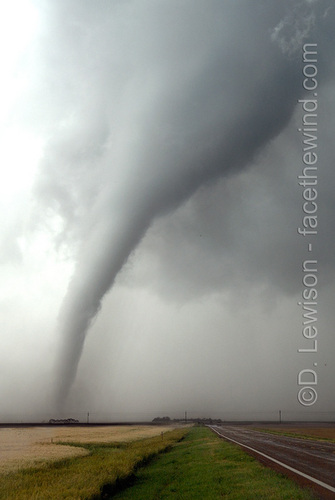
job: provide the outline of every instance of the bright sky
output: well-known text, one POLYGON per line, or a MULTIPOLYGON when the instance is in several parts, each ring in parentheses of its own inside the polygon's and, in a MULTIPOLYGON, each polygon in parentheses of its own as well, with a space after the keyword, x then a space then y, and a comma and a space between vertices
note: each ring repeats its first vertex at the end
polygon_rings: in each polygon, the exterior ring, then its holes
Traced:
POLYGON ((1 177, 0 192, 2 202, 8 203, 12 196, 31 188, 33 180, 42 152, 42 140, 30 131, 23 128, 22 124, 16 122, 13 113, 13 108, 25 89, 29 80, 29 51, 38 33, 39 23, 38 9, 28 0, 15 0, 10 2, 2 2, 0 6, 0 57, 1 63, 0 86, 0 153, 1 177))

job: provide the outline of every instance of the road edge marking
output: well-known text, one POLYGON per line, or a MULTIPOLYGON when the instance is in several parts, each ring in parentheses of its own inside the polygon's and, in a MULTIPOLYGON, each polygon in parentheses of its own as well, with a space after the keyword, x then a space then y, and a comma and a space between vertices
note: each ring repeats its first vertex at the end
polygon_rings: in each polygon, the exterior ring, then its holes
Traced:
POLYGON ((213 432, 227 440, 231 441, 240 446, 248 449, 254 452, 287 469, 313 482, 335 493, 335 488, 321 481, 292 467, 274 458, 255 449, 251 447, 241 443, 233 439, 223 435, 211 426, 208 426, 213 432))

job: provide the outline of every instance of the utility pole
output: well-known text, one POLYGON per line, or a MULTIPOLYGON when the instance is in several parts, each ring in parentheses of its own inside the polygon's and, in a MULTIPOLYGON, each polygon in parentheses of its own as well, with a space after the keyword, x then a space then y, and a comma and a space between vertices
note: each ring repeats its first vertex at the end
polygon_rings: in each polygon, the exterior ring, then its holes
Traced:
POLYGON ((280 409, 279 411, 279 422, 281 425, 282 421, 282 417, 281 413, 282 413, 280 409))
POLYGON ((89 411, 87 414, 87 424, 89 424, 89 411))
POLYGON ((185 411, 185 423, 187 423, 187 411, 185 411))

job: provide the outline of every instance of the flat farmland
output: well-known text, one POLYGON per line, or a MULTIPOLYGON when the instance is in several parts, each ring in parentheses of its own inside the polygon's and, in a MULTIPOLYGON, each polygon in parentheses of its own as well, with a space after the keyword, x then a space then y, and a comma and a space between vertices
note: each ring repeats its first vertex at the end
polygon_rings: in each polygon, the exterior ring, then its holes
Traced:
POLYGON ((125 425, 123 426, 91 426, 84 427, 80 426, 30 427, 0 428, 0 473, 4 474, 24 468, 34 467, 37 465, 66 458, 85 456, 90 453, 87 448, 76 447, 63 444, 73 442, 86 444, 93 443, 130 442, 140 439, 153 437, 169 430, 173 430, 176 427, 144 426, 125 425))
POLYGON ((295 424, 283 424, 263 424, 248 426, 248 427, 266 431, 271 432, 283 434, 289 434, 296 437, 307 437, 317 439, 324 439, 331 440, 335 441, 335 424, 331 423, 307 423, 296 425, 295 424))
POLYGON ((0 428, 2 437, 1 446, 6 471, 0 474, 0 500, 92 500, 114 498, 148 499, 165 498, 219 499, 227 497, 238 500, 253 500, 260 497, 269 500, 311 500, 316 497, 308 490, 303 490, 289 480, 258 463, 237 447, 220 439, 206 427, 188 426, 96 426, 86 426, 10 428, 0 428), (68 447, 83 455, 62 458, 68 447), (54 448, 58 453, 50 460, 54 448), (29 465, 35 461, 35 468, 29 465))

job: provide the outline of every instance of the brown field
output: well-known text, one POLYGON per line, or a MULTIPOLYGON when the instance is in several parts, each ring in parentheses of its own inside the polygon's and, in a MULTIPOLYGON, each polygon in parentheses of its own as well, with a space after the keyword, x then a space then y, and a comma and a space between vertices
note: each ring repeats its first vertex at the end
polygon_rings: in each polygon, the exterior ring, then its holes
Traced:
POLYGON ((146 426, 121 426, 75 427, 70 426, 58 427, 38 427, 16 428, 0 428, 0 473, 4 473, 43 464, 43 462, 57 460, 70 457, 87 455, 89 451, 83 448, 57 444, 60 442, 74 442, 87 443, 98 442, 100 443, 133 441, 139 439, 153 436, 174 428, 173 426, 166 427, 154 426, 146 426))
POLYGON ((275 425, 271 424, 266 425, 252 426, 255 428, 263 429, 268 431, 272 431, 285 433, 289 433, 293 435, 307 436, 312 438, 321 439, 328 439, 335 440, 335 424, 321 424, 308 423, 304 424, 295 425, 289 424, 279 424, 275 425))

